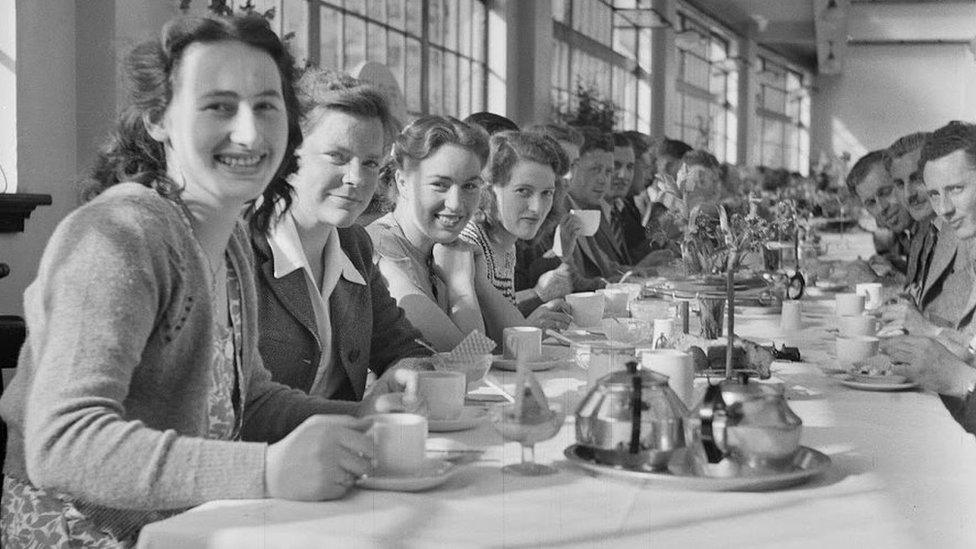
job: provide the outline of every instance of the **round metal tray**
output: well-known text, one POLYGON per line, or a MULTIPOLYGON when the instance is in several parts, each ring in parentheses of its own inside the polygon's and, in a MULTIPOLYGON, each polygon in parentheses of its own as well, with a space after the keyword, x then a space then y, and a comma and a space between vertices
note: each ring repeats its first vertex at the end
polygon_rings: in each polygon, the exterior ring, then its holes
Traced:
POLYGON ((676 453, 669 464, 668 471, 656 471, 648 469, 636 470, 603 464, 595 461, 591 450, 577 444, 567 447, 563 454, 572 463, 582 468, 602 476, 630 482, 636 481, 671 489, 697 491, 769 491, 797 485, 823 473, 832 464, 829 456, 811 448, 800 446, 793 461, 794 470, 752 476, 732 477, 717 477, 699 476, 692 473, 683 452, 676 453))

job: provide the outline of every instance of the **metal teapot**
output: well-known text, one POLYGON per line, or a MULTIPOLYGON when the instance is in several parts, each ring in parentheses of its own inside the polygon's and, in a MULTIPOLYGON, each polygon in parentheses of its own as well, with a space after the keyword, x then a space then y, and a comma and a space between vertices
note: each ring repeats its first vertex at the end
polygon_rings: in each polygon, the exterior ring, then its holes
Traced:
POLYGON ((689 411, 669 386, 667 376, 648 370, 639 370, 635 361, 628 361, 626 371, 617 371, 599 379, 576 409, 576 437, 578 444, 591 450, 597 462, 634 469, 665 469, 674 450, 685 446, 684 419, 689 411))
POLYGON ((798 449, 803 422, 789 407, 781 389, 768 385, 748 382, 748 378, 744 376, 739 380, 724 380, 718 384, 709 386, 700 405, 692 413, 689 426, 694 432, 689 435, 701 444, 707 464, 702 463, 703 468, 708 468, 708 464, 717 464, 726 458, 736 466, 759 470, 781 470, 790 468, 792 460, 798 449))

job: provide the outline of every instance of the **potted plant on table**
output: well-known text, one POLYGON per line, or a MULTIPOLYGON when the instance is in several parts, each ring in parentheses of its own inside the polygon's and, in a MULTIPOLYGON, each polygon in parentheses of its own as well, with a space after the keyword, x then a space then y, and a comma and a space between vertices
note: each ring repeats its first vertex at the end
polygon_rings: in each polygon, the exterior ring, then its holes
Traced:
POLYGON ((722 312, 727 308, 726 319, 728 325, 726 355, 726 375, 731 378, 734 330, 735 273, 746 253, 759 251, 773 235, 771 223, 752 211, 746 214, 728 211, 724 205, 718 205, 704 210, 700 207, 693 208, 689 216, 689 225, 682 247, 683 260, 691 273, 724 276, 725 294, 704 292, 698 296, 701 325, 701 337, 708 339, 716 339, 722 336, 722 312))

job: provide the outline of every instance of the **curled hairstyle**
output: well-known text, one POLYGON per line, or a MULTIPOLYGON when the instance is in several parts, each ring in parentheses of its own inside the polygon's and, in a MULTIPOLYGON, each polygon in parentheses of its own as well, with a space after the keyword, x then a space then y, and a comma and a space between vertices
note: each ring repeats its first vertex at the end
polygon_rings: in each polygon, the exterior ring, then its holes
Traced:
POLYGON ((554 180, 569 169, 569 160, 562 148, 555 140, 548 136, 532 132, 522 132, 504 131, 493 135, 490 142, 490 155, 485 171, 486 178, 490 186, 483 189, 482 210, 485 215, 485 224, 491 229, 499 223, 497 201, 492 187, 504 187, 508 185, 515 167, 520 162, 534 162, 547 166, 554 171, 554 180))
POLYGON ((656 157, 668 157, 680 160, 683 158, 685 154, 692 150, 692 147, 683 141, 666 138, 663 138, 657 145, 654 153, 656 157))
POLYGON ((953 121, 934 131, 923 147, 919 163, 920 172, 928 161, 936 160, 960 150, 964 151, 972 168, 976 170, 976 125, 959 121, 953 121))
MULTIPOLYGON (((175 182, 168 178, 164 145, 150 136, 146 123, 160 120, 172 100, 183 56, 187 47, 194 43, 238 42, 267 53, 278 67, 288 122, 288 140, 282 164, 263 193, 264 201, 272 203, 279 199, 289 200, 290 187, 284 177, 295 169, 294 150, 301 144, 301 133, 298 123, 298 103, 294 88, 294 65, 293 58, 265 19, 259 16, 233 17, 181 17, 170 21, 163 27, 160 38, 137 45, 127 56, 124 68, 128 86, 127 104, 122 111, 114 129, 99 152, 88 179, 88 186, 83 198, 90 200, 112 185, 126 181, 136 182, 154 189, 164 197, 177 200, 182 190, 182 182, 175 182)), ((257 223, 267 223, 266 218, 257 223)))
POLYGON ((861 157, 853 166, 847 176, 846 181, 846 185, 851 194, 856 197, 857 193, 856 188, 878 163, 884 166, 890 165, 890 161, 887 157, 886 150, 876 150, 868 153, 861 157))
MULTIPOLYGON (((384 95, 374 87, 341 72, 328 69, 309 68, 298 81, 296 87, 300 113, 299 122, 303 134, 307 135, 315 129, 328 111, 336 111, 355 116, 376 119, 381 123, 384 135, 383 150, 387 148, 399 130, 397 121, 391 111, 384 95)), ((278 208, 275 203, 265 200, 260 202, 253 210, 252 220, 259 217, 266 219, 281 215, 290 208, 291 198, 290 194, 286 197, 277 197, 283 206, 278 208)), ((262 226, 253 226, 268 231, 270 223, 266 223, 262 226)))
POLYGON ((684 154, 682 158, 682 163, 688 167, 697 166, 701 166, 719 173, 721 166, 716 157, 707 151, 702 149, 693 149, 684 154))
POLYGON ((383 166, 380 176, 380 185, 385 188, 385 208, 390 211, 394 209, 397 196, 395 177, 396 171, 412 169, 420 162, 436 152, 443 145, 454 145, 464 148, 476 155, 483 168, 489 156, 488 134, 479 126, 463 122, 455 118, 429 115, 418 119, 403 129, 393 142, 390 154, 383 166))

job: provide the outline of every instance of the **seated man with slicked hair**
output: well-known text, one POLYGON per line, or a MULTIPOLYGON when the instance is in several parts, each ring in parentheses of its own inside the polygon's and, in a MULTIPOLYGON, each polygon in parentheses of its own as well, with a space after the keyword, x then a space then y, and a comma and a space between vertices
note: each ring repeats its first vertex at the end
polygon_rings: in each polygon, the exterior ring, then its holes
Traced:
POLYGON ((847 187, 854 196, 858 197, 862 204, 874 218, 879 228, 891 232, 891 238, 888 242, 883 232, 875 234, 875 243, 878 253, 889 261, 895 269, 902 273, 907 272, 907 256, 914 221, 896 193, 896 188, 885 165, 887 154, 885 150, 876 150, 868 153, 859 159, 850 170, 846 180, 847 187))

